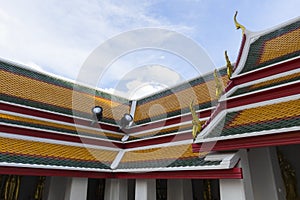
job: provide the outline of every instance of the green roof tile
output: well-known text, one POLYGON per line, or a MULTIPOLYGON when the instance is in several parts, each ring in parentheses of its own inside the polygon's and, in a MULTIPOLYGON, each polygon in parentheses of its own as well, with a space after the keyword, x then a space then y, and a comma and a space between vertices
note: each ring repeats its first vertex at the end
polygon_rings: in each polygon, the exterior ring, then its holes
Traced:
POLYGON ((265 66, 279 62, 290 58, 295 57, 300 55, 300 51, 299 50, 289 54, 273 59, 269 60, 269 61, 258 64, 259 62, 260 57, 264 47, 265 42, 268 40, 275 38, 284 34, 300 28, 300 20, 289 25, 271 32, 267 34, 262 36, 250 45, 250 47, 245 65, 240 74, 264 67, 265 66))
POLYGON ((95 162, 89 161, 75 160, 67 159, 63 159, 47 157, 37 157, 25 155, 9 154, 4 153, 0 153, 0 162, 12 163, 17 164, 15 163, 23 164, 27 164, 48 165, 55 167, 53 166, 73 167, 89 168, 106 169, 110 169, 109 165, 111 165, 108 163, 103 163, 99 161, 95 162))

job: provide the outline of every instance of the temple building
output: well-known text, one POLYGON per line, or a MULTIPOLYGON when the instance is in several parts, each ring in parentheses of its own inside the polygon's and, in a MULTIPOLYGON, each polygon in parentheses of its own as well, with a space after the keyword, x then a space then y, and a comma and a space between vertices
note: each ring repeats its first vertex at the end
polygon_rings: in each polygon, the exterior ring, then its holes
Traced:
POLYGON ((242 29, 242 36, 239 54, 232 65, 226 53, 224 61, 228 65, 181 84, 140 99, 132 100, 106 93, 101 90, 82 85, 33 70, 27 67, 0 59, 1 94, 0 127, 0 199, 9 200, 33 199, 38 200, 190 200, 257 200, 261 199, 284 200, 300 200, 300 160, 297 155, 300 150, 300 17, 298 17, 272 28, 259 32, 251 32, 235 20, 236 27, 242 29))

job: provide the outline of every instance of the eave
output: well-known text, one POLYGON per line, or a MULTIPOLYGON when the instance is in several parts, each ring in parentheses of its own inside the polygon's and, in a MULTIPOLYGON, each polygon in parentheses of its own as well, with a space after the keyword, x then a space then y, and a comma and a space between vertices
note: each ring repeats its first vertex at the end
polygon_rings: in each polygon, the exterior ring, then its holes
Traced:
MULTIPOLYGON (((212 151, 220 151, 235 150, 242 149, 255 148, 271 146, 289 145, 296 144, 300 144, 300 130, 295 130, 297 131, 293 131, 281 133, 265 135, 256 136, 240 138, 230 139, 224 140, 220 140, 216 142, 212 142, 210 143, 214 143, 214 146, 212 147, 212 151)), ((192 144, 193 150, 193 152, 199 152, 203 144, 209 145, 210 141, 209 143, 198 143, 192 144)))
POLYGON ((98 178, 107 178, 130 179, 142 179, 140 178, 147 179, 243 179, 242 168, 236 168, 220 170, 212 170, 186 171, 158 172, 136 173, 125 173, 99 172, 87 171, 65 170, 46 169, 34 168, 8 167, 0 166, 1 174, 29 175, 27 176, 62 176, 66 177, 68 176, 75 177, 98 178))
POLYGON ((256 80, 260 79, 274 75, 292 70, 297 69, 300 67, 300 57, 298 57, 291 59, 287 60, 267 66, 258 70, 253 71, 232 77, 232 81, 229 81, 228 85, 225 90, 227 92, 233 88, 233 87, 256 80))

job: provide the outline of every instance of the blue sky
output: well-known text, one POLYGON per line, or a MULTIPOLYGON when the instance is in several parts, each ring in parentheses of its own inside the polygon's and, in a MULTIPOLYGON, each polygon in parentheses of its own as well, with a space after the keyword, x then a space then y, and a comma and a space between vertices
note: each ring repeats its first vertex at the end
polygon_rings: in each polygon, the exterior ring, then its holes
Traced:
MULTIPOLYGON (((0 0, 0 57, 9 60, 26 65, 35 69, 71 79, 76 79, 83 64, 90 54, 100 45, 109 39, 126 31, 148 27, 155 27, 173 30, 190 38, 199 44, 208 54, 215 66, 203 67, 201 73, 205 73, 215 67, 220 67, 224 65, 224 51, 227 50, 232 61, 236 59, 241 40, 241 32, 236 30, 233 23, 233 16, 236 10, 239 10, 238 21, 252 31, 258 31, 266 29, 299 16, 300 0, 267 0, 263 1, 237 0, 181 0, 163 1, 155 0, 151 1, 143 0, 115 1, 93 0, 49 0, 45 1, 33 0, 22 1, 18 0, 0 0)), ((121 57, 113 63, 107 73, 109 74, 100 87, 110 92, 116 92, 120 95, 132 95, 136 98, 142 94, 147 94, 159 89, 173 85, 198 75, 187 63, 166 52, 149 50, 144 50, 121 57), (152 77, 152 83, 148 85, 150 73, 152 77), (139 86, 140 88, 139 94, 133 95, 139 86), (122 82, 123 87, 116 87, 122 82), (162 78, 162 74, 168 74, 162 78)))

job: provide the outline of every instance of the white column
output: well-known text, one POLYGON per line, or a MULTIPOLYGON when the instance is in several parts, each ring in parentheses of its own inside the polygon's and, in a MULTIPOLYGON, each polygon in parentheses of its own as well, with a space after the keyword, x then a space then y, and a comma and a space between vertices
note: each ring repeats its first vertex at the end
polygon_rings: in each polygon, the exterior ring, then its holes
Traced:
POLYGON ((127 200, 127 196, 128 186, 127 188, 128 183, 127 179, 106 179, 105 186, 105 195, 104 199, 107 200, 127 200))
POLYGON ((65 177, 47 177, 46 179, 45 188, 44 192, 43 199, 50 200, 64 200, 65 194, 66 189, 68 181, 69 178, 65 177))
POLYGON ((239 179, 220 179, 219 183, 220 185, 220 199, 223 200, 245 200, 245 193, 243 184, 243 180, 239 179))
POLYGON ((179 179, 170 179, 168 180, 167 189, 167 199, 170 200, 188 200, 193 199, 192 188, 192 183, 190 179, 183 179, 185 180, 179 179))
POLYGON ((156 200, 156 180, 154 179, 136 179, 135 200, 156 200))
POLYGON ((244 199, 247 200, 254 200, 253 189, 252 184, 252 176, 250 168, 250 163, 248 155, 248 150, 246 149, 241 149, 243 150, 239 150, 239 153, 238 151, 241 160, 239 164, 241 168, 242 167, 243 178, 242 180, 245 197, 244 199))
POLYGON ((249 154, 250 165, 253 187, 254 195, 255 199, 264 199, 281 200, 285 199, 284 185, 281 176, 280 168, 278 162, 276 149, 273 147, 266 147, 262 148, 250 149, 249 154))
POLYGON ((83 178, 71 177, 73 178, 69 178, 68 184, 67 184, 65 196, 64 200, 82 200, 87 198, 87 192, 88 182, 88 178, 83 178))
POLYGON ((228 200, 226 199, 235 200, 254 200, 252 184, 252 180, 251 175, 249 163, 248 153, 246 149, 243 149, 238 151, 240 158, 239 167, 242 167, 243 179, 220 179, 220 196, 222 200, 228 200))

